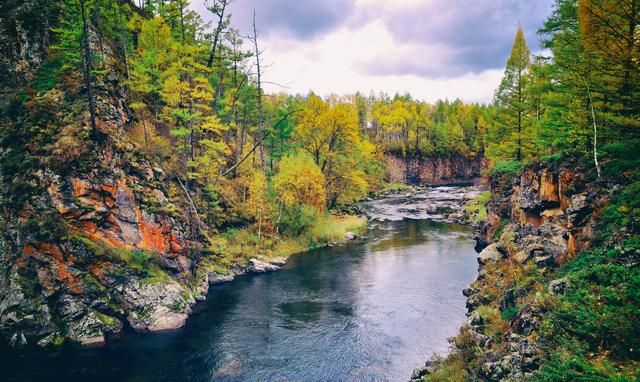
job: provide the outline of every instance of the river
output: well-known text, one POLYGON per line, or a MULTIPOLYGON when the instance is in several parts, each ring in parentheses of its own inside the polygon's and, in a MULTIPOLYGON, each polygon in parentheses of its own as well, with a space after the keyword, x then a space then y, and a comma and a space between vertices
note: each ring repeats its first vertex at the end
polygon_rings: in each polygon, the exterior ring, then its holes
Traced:
MULTIPOLYGON (((447 338, 453 336, 465 320, 465 299, 460 292, 475 278, 477 265, 474 254, 471 228, 445 222, 415 218, 415 213, 428 214, 427 209, 416 209, 414 204, 431 205, 428 197, 399 195, 364 205, 373 221, 366 238, 346 245, 320 249, 292 257, 282 270, 269 274, 243 276, 230 283, 212 287, 207 302, 200 305, 184 329, 173 333, 124 335, 98 350, 68 346, 56 351, 9 351, 3 347, 0 376, 1 381, 132 381, 314 381, 408 381, 414 367, 425 362, 434 352, 443 353, 448 349, 447 338)), ((444 195, 456 189, 433 190, 444 195)))

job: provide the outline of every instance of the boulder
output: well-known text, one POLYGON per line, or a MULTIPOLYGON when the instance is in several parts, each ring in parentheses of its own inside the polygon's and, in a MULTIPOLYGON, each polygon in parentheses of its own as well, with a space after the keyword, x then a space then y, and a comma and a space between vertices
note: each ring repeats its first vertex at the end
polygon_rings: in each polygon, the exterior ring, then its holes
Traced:
POLYGON ((287 260, 286 258, 282 257, 279 257, 271 259, 268 261, 273 265, 275 265, 281 267, 285 265, 287 260))
POLYGON ((531 258, 532 254, 530 251, 519 251, 512 257, 514 260, 521 264, 523 264, 528 260, 531 258))
POLYGON ((355 233, 348 231, 344 234, 344 240, 347 241, 355 240, 357 237, 357 235, 355 233))
POLYGON ((65 321, 69 323, 67 329, 67 337, 77 343, 84 345, 103 345, 105 342, 105 334, 121 332, 122 327, 122 323, 117 319, 100 313, 88 307, 71 295, 66 294, 61 296, 58 302, 58 312, 65 321))
POLYGON ((567 211, 569 225, 572 227, 578 225, 583 221, 586 216, 588 216, 591 210, 587 193, 579 193, 581 194, 572 195, 571 199, 571 203, 567 211))
POLYGON ((127 311, 127 320, 133 329, 140 332, 149 331, 153 332, 171 330, 183 327, 194 303, 195 299, 187 289, 174 281, 167 283, 159 283, 141 284, 135 281, 124 288, 123 297, 127 311))
POLYGON ((279 270, 280 266, 267 262, 253 258, 249 260, 250 262, 249 271, 255 273, 264 273, 279 270))
POLYGON ((436 371, 438 367, 436 362, 431 361, 427 361, 424 366, 420 367, 416 367, 413 372, 411 377, 410 382, 418 382, 428 375, 432 374, 436 371))
POLYGON ((566 289, 569 285, 568 279, 566 278, 562 278, 560 279, 553 280, 549 283, 548 287, 548 291, 553 294, 555 295, 559 295, 563 294, 566 289))
MULTIPOLYGON (((551 264, 558 258, 568 252, 568 245, 567 240, 565 240, 563 236, 556 236, 546 235, 551 233, 551 231, 545 231, 544 236, 540 235, 530 235, 521 240, 520 244, 525 254, 519 256, 519 260, 532 255, 538 258, 543 258, 547 259, 551 257, 551 264)), ((541 262, 537 258, 536 263, 541 262)))
POLYGON ((211 271, 208 275, 208 279, 209 285, 215 285, 232 281, 234 280, 234 274, 222 275, 212 272, 211 271))
POLYGON ((478 311, 474 310, 470 314, 467 320, 467 323, 472 326, 477 326, 482 325, 483 321, 483 320, 478 311))
POLYGON ((555 264, 555 260, 553 256, 542 253, 538 256, 534 256, 534 260, 537 266, 541 268, 545 267, 552 266, 555 264))
POLYGON ((496 262, 503 258, 503 254, 500 252, 498 244, 495 243, 488 246, 479 254, 478 259, 478 264, 484 265, 490 262, 496 262))

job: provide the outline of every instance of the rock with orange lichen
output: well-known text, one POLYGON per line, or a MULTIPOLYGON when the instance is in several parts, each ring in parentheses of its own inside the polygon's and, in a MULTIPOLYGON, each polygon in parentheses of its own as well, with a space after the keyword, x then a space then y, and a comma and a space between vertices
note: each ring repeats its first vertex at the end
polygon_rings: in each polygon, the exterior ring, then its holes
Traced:
MULTIPOLYGON (((66 220, 71 229, 95 241, 100 242, 119 248, 138 249, 161 255, 162 266, 181 272, 188 270, 190 262, 187 256, 187 249, 191 244, 187 238, 186 224, 166 215, 153 213, 142 208, 140 201, 129 184, 132 180, 124 178, 98 184, 78 177, 71 177, 53 184, 47 189, 54 205, 66 220), (68 193, 62 193, 62 189, 67 189, 68 193), (64 187, 61 183, 65 182, 69 183, 64 187)), ((161 201, 166 201, 166 197, 162 191, 157 189, 150 189, 148 193, 161 201)))

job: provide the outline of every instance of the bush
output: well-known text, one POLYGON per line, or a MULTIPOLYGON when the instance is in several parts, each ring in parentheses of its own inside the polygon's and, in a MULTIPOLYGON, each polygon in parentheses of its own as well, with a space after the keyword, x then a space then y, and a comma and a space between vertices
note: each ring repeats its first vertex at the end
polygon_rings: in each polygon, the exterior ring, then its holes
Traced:
POLYGON ((297 236, 307 231, 316 224, 319 218, 319 212, 313 207, 305 205, 298 205, 288 208, 284 208, 280 222, 280 226, 283 234, 287 234, 297 236))
POLYGON ((523 162, 515 161, 502 161, 496 163, 492 169, 491 172, 492 175, 502 174, 509 175, 514 175, 520 171, 521 171, 524 166, 523 162))
POLYGON ((491 192, 487 191, 480 194, 475 198, 467 203, 464 208, 465 212, 469 215, 469 218, 473 224, 474 223, 481 221, 485 219, 487 214, 486 205, 490 201, 491 197, 491 192))

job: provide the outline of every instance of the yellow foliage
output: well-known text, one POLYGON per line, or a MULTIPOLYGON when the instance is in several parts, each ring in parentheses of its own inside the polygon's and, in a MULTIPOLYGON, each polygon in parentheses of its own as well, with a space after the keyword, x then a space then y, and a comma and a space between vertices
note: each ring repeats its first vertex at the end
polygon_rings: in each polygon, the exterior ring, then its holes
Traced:
POLYGON ((374 152, 375 146, 362 137, 360 129, 357 111, 353 104, 336 100, 325 102, 315 95, 311 95, 305 104, 294 132, 296 137, 323 174, 325 179, 325 193, 329 206, 356 200, 366 195, 369 189, 369 171, 375 160, 374 152))
POLYGON ((260 239, 263 231, 267 228, 271 228, 270 224, 270 219, 272 211, 272 207, 267 195, 267 180, 263 172, 257 169, 254 173, 248 186, 248 196, 246 202, 247 209, 258 225, 258 235, 260 239))
POLYGON ((287 207, 291 207, 295 205, 302 204, 308 205, 314 207, 317 211, 322 211, 325 206, 325 178, 322 172, 310 156, 302 154, 292 156, 288 156, 283 159, 280 165, 280 170, 274 180, 274 185, 280 201, 287 207))
POLYGON ((164 158, 169 156, 171 152, 171 146, 169 140, 157 133, 157 132, 153 125, 148 121, 144 121, 134 124, 132 128, 129 132, 129 137, 139 150, 143 151, 149 154, 164 158))

